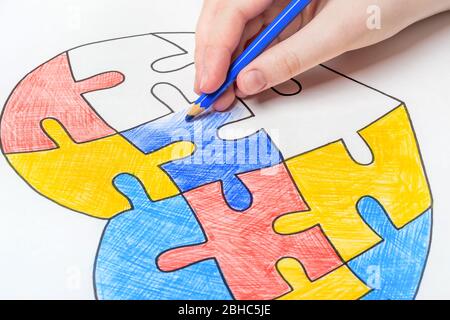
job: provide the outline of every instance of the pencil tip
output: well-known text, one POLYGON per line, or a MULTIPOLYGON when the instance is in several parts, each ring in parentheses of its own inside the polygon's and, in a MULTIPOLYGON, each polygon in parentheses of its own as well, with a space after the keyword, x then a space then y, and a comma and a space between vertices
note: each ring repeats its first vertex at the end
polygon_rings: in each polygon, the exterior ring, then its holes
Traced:
POLYGON ((187 113, 186 118, 185 118, 187 122, 189 122, 193 121, 195 117, 202 113, 204 110, 201 106, 200 104, 193 104, 191 108, 187 113))

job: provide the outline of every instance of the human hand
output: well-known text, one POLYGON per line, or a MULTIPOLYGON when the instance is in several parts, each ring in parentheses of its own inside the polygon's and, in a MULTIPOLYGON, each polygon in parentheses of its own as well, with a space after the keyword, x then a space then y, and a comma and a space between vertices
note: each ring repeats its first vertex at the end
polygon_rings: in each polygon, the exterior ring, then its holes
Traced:
MULTIPOLYGON (((213 106, 219 111, 226 110, 233 102, 236 96, 243 98, 249 95, 253 95, 284 82, 291 78, 343 53, 377 43, 391 37, 408 26, 420 20, 443 11, 450 10, 450 0, 314 0, 307 8, 274 42, 271 47, 242 71, 237 79, 236 86, 229 89, 213 106)), ((233 59, 244 50, 250 40, 254 37, 278 15, 290 1, 286 0, 205 0, 202 12, 197 26, 195 59, 196 65, 196 73, 195 90, 198 94, 215 92, 223 83, 233 59)))

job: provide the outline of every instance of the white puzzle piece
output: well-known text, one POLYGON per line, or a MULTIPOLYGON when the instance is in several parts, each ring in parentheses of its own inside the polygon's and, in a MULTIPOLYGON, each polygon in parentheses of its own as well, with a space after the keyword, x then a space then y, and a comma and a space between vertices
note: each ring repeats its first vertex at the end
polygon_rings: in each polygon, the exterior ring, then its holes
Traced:
POLYGON ((85 94, 86 99, 103 119, 118 132, 123 131, 173 112, 152 95, 152 88, 159 83, 170 83, 180 89, 189 100, 194 101, 193 83, 195 75, 193 63, 194 59, 193 53, 194 33, 160 33, 129 37, 91 44, 69 51, 69 57, 75 80, 81 80, 103 72, 114 71, 120 71, 125 77, 125 82, 114 88, 85 94), (188 46, 187 50, 182 46, 188 46))
POLYGON ((152 64, 152 69, 157 72, 162 73, 169 73, 174 72, 181 68, 185 67, 194 63, 195 41, 195 37, 193 33, 189 32, 181 33, 153 33, 153 35, 162 39, 162 40, 169 41, 180 50, 181 53, 177 53, 166 57, 162 57, 156 60, 152 64))

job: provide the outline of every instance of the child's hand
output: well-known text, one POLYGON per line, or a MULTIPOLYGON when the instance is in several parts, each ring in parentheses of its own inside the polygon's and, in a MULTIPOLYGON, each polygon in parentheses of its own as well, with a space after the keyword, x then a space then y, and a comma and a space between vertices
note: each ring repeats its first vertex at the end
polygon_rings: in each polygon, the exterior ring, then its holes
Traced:
MULTIPOLYGON (((374 44, 392 36, 413 23, 442 11, 450 10, 450 0, 313 0, 309 7, 284 32, 274 43, 275 44, 252 63, 239 75, 236 88, 232 88, 215 104, 215 108, 220 111, 230 107, 236 96, 243 97, 256 94, 285 81, 317 65, 348 51, 374 44)), ((248 42, 276 17, 289 2, 288 0, 205 0, 204 5, 197 29, 196 52, 196 78, 195 89, 197 93, 210 93, 216 91, 224 81, 231 62, 244 49, 248 42)))

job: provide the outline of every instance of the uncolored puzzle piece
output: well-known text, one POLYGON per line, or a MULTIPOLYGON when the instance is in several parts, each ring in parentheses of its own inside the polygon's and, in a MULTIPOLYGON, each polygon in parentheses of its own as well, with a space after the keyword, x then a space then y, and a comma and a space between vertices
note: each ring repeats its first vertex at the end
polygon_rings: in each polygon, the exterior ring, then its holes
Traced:
POLYGON ((301 84, 298 80, 294 79, 290 79, 290 80, 286 82, 272 88, 270 89, 279 95, 288 97, 291 96, 295 96, 299 94, 300 94, 303 89, 301 84))
POLYGON ((386 95, 336 73, 322 66, 319 66, 295 78, 303 89, 298 91, 298 86, 292 81, 267 91, 262 94, 244 100, 254 115, 241 121, 226 125, 218 131, 220 138, 228 140, 239 139, 256 132, 262 128, 266 130, 283 155, 284 159, 290 158, 336 140, 344 139, 354 158, 361 163, 367 163, 371 161, 370 150, 361 143, 355 141, 358 137, 356 132, 376 119, 398 107, 401 102, 386 95))
POLYGON ((78 82, 73 78, 66 52, 54 58, 33 71, 22 80, 15 89, 6 104, 1 123, 1 138, 3 151, 7 154, 11 153, 40 151, 54 148, 55 144, 45 135, 40 126, 43 119, 52 117, 58 119, 67 129, 76 142, 86 142, 114 134, 114 130, 99 117, 82 96, 87 93, 115 87, 120 84, 124 79, 122 74, 117 72, 106 72, 102 74, 92 73, 89 78, 79 78, 78 82))
POLYGON ((385 211, 376 200, 367 197, 361 200, 358 205, 358 209, 363 219, 383 240, 378 245, 349 262, 349 266, 356 275, 373 289, 364 299, 373 300, 410 300, 415 298, 420 283, 427 259, 431 238, 431 210, 429 210, 399 230, 393 225, 385 211))
POLYGON ((302 261, 309 278, 314 280, 342 265, 342 262, 319 227, 314 227, 301 233, 285 236, 275 233, 273 229, 273 221, 281 215, 295 211, 303 211, 307 209, 284 165, 282 164, 272 168, 259 170, 239 175, 240 178, 252 194, 252 205, 247 211, 237 212, 229 208, 224 199, 220 182, 213 183, 186 193, 184 195, 197 217, 206 235, 207 242, 173 249, 161 255, 158 261, 159 267, 163 270, 169 272, 181 269, 195 263, 210 259, 216 259, 230 289, 236 299, 273 299, 289 292, 289 287, 279 275, 276 269, 276 262, 284 257, 294 257, 302 261))
POLYGON ((160 167, 164 163, 190 155, 195 148, 191 142, 180 142, 169 145, 146 155, 141 152, 118 134, 86 143, 76 144, 58 121, 51 119, 45 119, 42 125, 43 129, 58 146, 56 149, 29 153, 7 155, 8 159, 16 170, 32 187, 43 195, 66 207, 76 211, 100 218, 109 218, 129 208, 129 202, 112 186, 112 180, 117 174, 126 172, 137 176, 146 186, 150 186, 149 195, 154 200, 158 200, 173 196, 179 193, 177 187, 160 167))
POLYGON ((112 90, 87 94, 86 98, 100 115, 117 131, 124 131, 171 113, 171 110, 159 102, 157 98, 152 95, 152 88, 159 83, 171 83, 181 90, 191 100, 196 99, 193 90, 193 86, 195 75, 193 63, 194 57, 191 46, 185 49, 178 45, 176 41, 185 47, 185 43, 195 43, 195 34, 183 33, 172 33, 170 34, 150 34, 138 36, 127 37, 84 46, 68 51, 75 78, 83 78, 107 70, 120 70, 125 76, 125 82, 112 90))
POLYGON ((275 230, 285 235, 305 230, 319 224, 346 262, 371 248, 382 240, 363 222, 355 206, 362 197, 371 196, 378 200, 385 208, 396 227, 400 228, 416 218, 431 206, 431 197, 414 133, 405 106, 396 109, 360 132, 361 137, 367 142, 373 152, 374 162, 365 166, 354 163, 341 140, 291 159, 285 162, 310 209, 309 212, 294 213, 280 218, 275 224, 275 230))
POLYGON ((164 41, 169 42, 179 49, 179 53, 175 53, 158 59, 154 61, 151 66, 155 72, 164 73, 172 73, 180 70, 190 65, 194 64, 195 41, 195 37, 194 33, 190 32, 166 32, 162 33, 153 33, 153 35, 160 38, 164 41))
MULTIPOLYGON (((199 118, 192 122, 185 122, 186 109, 140 126, 122 133, 123 136, 145 153, 152 152, 174 141, 191 141, 197 146, 193 155, 181 161, 175 161, 164 165, 163 169, 169 174, 181 191, 185 192, 212 182, 222 181, 225 197, 229 205, 235 210, 243 210, 250 206, 251 196, 247 189, 237 177, 238 174, 272 166, 281 162, 282 158, 277 148, 272 142, 269 136, 262 130, 251 136, 235 141, 225 141, 220 139, 217 134, 217 130, 224 124, 241 119, 249 114, 248 109, 239 100, 233 108, 227 112, 209 114, 199 118)), ((161 84, 154 88, 154 94, 165 104, 173 106, 185 106, 189 103, 174 86, 167 84, 161 84)))
POLYGON ((285 280, 290 284, 292 291, 278 299, 280 300, 355 300, 360 298, 370 292, 370 288, 365 285, 361 280, 357 278, 347 266, 343 266, 319 279, 312 281, 308 279, 302 266, 296 259, 290 258, 279 260, 277 267, 285 280))
POLYGON ((115 178, 114 183, 118 190, 129 199, 132 210, 123 213, 111 220, 106 227, 98 252, 95 268, 95 285, 98 298, 108 300, 192 300, 208 300, 213 299, 228 300, 232 298, 226 286, 215 261, 206 261, 175 272, 167 273, 158 269, 156 262, 158 255, 163 251, 173 247, 194 244, 206 240, 193 213, 181 195, 157 202, 153 202, 149 199, 144 188, 135 177, 125 174, 115 178))

